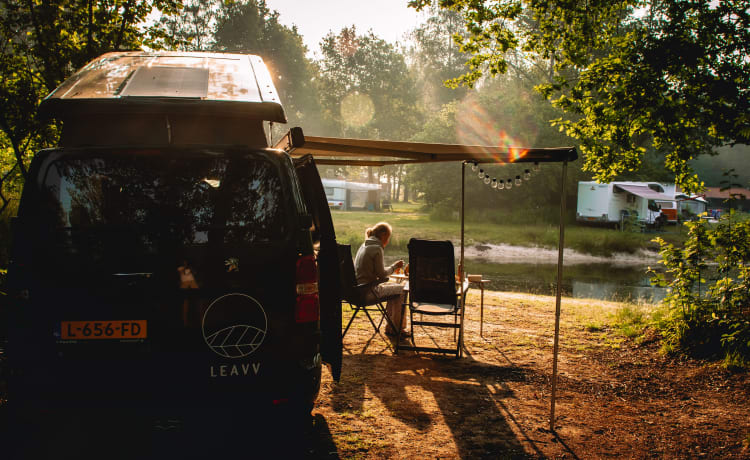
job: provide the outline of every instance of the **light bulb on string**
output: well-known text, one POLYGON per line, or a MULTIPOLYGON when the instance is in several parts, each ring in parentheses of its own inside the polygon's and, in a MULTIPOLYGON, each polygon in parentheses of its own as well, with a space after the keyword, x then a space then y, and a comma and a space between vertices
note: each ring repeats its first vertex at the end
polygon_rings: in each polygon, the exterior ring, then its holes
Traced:
POLYGON ((479 169, 478 176, 478 178, 483 179, 485 174, 484 170, 483 169, 479 169))
POLYGON ((483 180, 486 185, 489 185, 491 181, 491 179, 489 175, 485 174, 484 178, 483 180))
POLYGON ((492 178, 491 184, 491 188, 496 189, 498 188, 498 182, 496 178, 492 178))
POLYGON ((531 173, 529 169, 525 169, 524 172, 523 176, 524 180, 529 180, 531 177, 531 173))
POLYGON ((471 163, 471 168, 472 172, 477 172, 478 170, 478 163, 474 162, 471 163))
POLYGON ((497 189, 499 190, 503 190, 505 187, 504 182, 503 180, 499 180, 497 184, 497 189))
POLYGON ((521 186, 522 184, 521 176, 519 175, 517 175, 515 179, 515 185, 517 186, 521 186))
POLYGON ((508 178, 506 182, 506 189, 510 190, 511 189, 513 185, 513 181, 512 178, 508 178))
POLYGON ((539 162, 534 162, 533 169, 534 172, 537 173, 540 171, 540 166, 539 162))

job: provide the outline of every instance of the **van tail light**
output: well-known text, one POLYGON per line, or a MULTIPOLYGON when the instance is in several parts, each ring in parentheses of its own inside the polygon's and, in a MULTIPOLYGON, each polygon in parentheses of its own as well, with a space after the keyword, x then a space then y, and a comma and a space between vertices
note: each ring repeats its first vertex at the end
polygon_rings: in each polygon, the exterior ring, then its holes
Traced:
POLYGON ((296 289, 295 322, 302 323, 318 321, 320 316, 320 306, 318 292, 318 272, 316 262, 313 255, 299 257, 296 264, 296 289))

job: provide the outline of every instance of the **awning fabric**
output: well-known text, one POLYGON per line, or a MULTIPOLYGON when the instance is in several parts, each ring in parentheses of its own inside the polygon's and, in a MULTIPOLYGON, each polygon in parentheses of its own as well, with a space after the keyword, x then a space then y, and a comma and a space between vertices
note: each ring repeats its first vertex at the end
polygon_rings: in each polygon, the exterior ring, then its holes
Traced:
POLYGON ((543 148, 501 147, 474 145, 446 144, 373 140, 309 136, 305 136, 300 128, 293 128, 275 144, 275 148, 283 150, 295 157, 311 153, 315 158, 316 165, 329 165, 383 166, 388 165, 453 161, 470 161, 480 163, 491 163, 554 162, 573 161, 578 157, 575 147, 543 148))
POLYGON ((653 190, 647 186, 633 185, 626 185, 616 184, 615 187, 621 189, 630 193, 634 195, 653 200, 674 201, 674 197, 657 192, 653 190))

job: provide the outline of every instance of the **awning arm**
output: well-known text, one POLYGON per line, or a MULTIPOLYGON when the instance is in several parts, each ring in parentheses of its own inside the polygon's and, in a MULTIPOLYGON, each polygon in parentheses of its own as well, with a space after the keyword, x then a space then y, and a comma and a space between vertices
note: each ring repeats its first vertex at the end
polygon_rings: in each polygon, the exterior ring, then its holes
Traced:
POLYGON ((475 145, 424 143, 310 136, 304 136, 301 128, 295 127, 279 139, 274 148, 283 150, 295 157, 307 154, 313 155, 317 164, 379 166, 393 164, 420 163, 454 161, 466 161, 478 163, 492 163, 496 164, 538 162, 536 163, 573 161, 578 157, 575 147, 544 148, 502 147, 475 145))

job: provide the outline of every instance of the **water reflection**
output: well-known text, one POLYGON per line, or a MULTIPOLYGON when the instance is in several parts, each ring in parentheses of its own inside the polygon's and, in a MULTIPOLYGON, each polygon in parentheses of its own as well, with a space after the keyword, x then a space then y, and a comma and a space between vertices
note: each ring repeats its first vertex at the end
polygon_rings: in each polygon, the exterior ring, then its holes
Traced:
MULTIPOLYGON (((604 263, 570 265, 564 268, 562 291, 564 296, 579 298, 656 303, 660 302, 666 295, 666 289, 650 285, 649 277, 646 272, 648 267, 644 265, 625 265, 604 263)), ((545 295, 554 295, 556 291, 557 265, 553 264, 493 263, 478 259, 466 259, 467 273, 483 274, 483 278, 491 280, 487 289, 500 291, 521 292, 545 295)), ((386 258, 394 261, 406 255, 387 254, 386 258)))
MULTIPOLYGON (((666 289, 651 286, 646 272, 648 267, 641 265, 617 265, 606 263, 596 263, 565 266, 563 273, 562 293, 566 296, 580 298, 592 298, 606 300, 656 302, 662 301, 666 293, 666 289)), ((556 291, 557 268, 556 264, 502 264, 486 262, 479 260, 466 260, 467 273, 481 273, 486 279, 490 279, 490 289, 506 291, 524 292, 547 295, 554 295, 556 291)))

